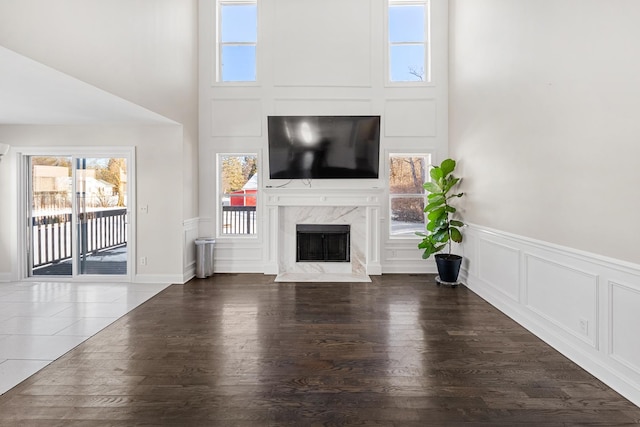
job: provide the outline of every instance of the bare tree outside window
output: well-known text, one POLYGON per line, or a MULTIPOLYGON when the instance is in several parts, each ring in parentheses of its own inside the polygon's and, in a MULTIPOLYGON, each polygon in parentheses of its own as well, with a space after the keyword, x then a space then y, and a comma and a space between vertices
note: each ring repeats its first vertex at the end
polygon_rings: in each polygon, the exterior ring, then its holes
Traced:
POLYGON ((428 20, 429 0, 388 0, 387 18, 388 56, 388 78, 390 82, 422 82, 429 81, 429 24, 428 20))
POLYGON ((428 175, 428 167, 431 157, 427 154, 406 155, 402 154, 391 154, 389 160, 390 219, 390 235, 400 237, 413 236, 416 231, 423 231, 425 222, 424 212, 425 200, 425 193, 423 187, 428 175))

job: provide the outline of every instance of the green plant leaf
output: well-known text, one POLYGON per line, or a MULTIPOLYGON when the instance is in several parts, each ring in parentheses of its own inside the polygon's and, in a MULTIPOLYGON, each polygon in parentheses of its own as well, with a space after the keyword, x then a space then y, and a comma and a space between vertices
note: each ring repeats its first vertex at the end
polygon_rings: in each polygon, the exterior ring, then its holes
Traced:
POLYGON ((430 220, 427 225, 427 230, 432 233, 439 231, 437 230, 445 229, 449 226, 448 221, 448 216, 446 213, 442 213, 442 214, 430 220))
POLYGON ((432 182, 427 182, 423 184, 423 187, 427 192, 432 193, 440 193, 441 191, 441 189, 436 183, 432 182))
POLYGON ((461 233, 457 228, 453 227, 451 227, 450 230, 451 240, 452 240, 457 243, 458 243, 462 242, 463 238, 462 234, 461 233))
POLYGON ((439 207, 443 206, 445 201, 444 197, 439 197, 441 198, 434 199, 430 201, 430 203, 425 206, 424 211, 425 212, 430 212, 434 210, 439 207))
POLYGON ((427 205, 424 210, 425 213, 427 213, 427 216, 432 212, 435 210, 442 208, 444 208, 445 205, 441 203, 437 204, 429 205, 427 205))
POLYGON ((464 226, 464 223, 460 221, 456 220, 451 220, 450 223, 451 226, 461 227, 464 226))
POLYGON ((433 221, 437 220, 440 216, 445 215, 446 215, 445 207, 444 206, 431 211, 427 216, 429 220, 429 221, 433 221))
POLYGON ((434 253, 440 250, 430 239, 429 237, 421 242, 420 243, 418 247, 421 249, 425 249, 422 255, 423 259, 427 259, 429 257, 434 253))
POLYGON ((446 232, 449 226, 448 225, 446 221, 439 223, 433 222, 428 224, 430 225, 427 228, 430 233, 433 233, 430 235, 433 235, 441 232, 444 231, 446 232))
POLYGON ((436 166, 431 169, 430 174, 431 178, 436 182, 439 182, 444 176, 443 172, 441 168, 436 166))
POLYGON ((444 187, 443 189, 445 193, 448 193, 451 189, 453 187, 460 181, 460 178, 455 178, 452 176, 450 176, 445 183, 444 187))
POLYGON ((454 160, 450 159, 447 159, 443 160, 440 166, 441 169, 443 173, 443 176, 446 176, 451 173, 455 169, 456 163, 454 160))
POLYGON ((418 248, 423 249, 433 246, 433 244, 426 238, 427 239, 423 239, 418 245, 418 248))
POLYGON ((447 217, 446 215, 442 215, 434 220, 428 222, 426 228, 429 232, 433 233, 438 231, 441 229, 446 229, 448 226, 447 217))
POLYGON ((437 242, 446 243, 449 239, 449 234, 448 229, 443 229, 436 232, 432 235, 432 239, 437 242))

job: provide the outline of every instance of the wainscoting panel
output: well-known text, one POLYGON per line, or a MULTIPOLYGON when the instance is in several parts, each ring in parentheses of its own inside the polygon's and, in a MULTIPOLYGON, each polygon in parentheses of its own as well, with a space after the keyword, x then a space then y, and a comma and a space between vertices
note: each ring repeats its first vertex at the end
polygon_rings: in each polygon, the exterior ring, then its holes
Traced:
POLYGON ((515 248, 489 240, 484 239, 479 242, 480 247, 478 261, 478 274, 481 279, 503 293, 508 297, 516 302, 520 300, 519 281, 520 276, 519 263, 520 251, 515 248))
POLYGON ((435 262, 432 257, 426 260, 422 259, 422 251, 417 248, 418 241, 392 241, 386 244, 383 251, 382 274, 398 274, 409 273, 424 274, 426 273, 433 274, 437 273, 435 262))
POLYGON ((183 242, 184 246, 183 255, 183 265, 184 283, 185 283, 195 276, 196 260, 196 254, 195 241, 198 237, 199 219, 196 218, 183 221, 183 242))
POLYGON ((638 314, 640 310, 640 290, 636 288, 611 281, 609 284, 610 306, 610 330, 611 334, 610 349, 611 357, 623 364, 640 375, 640 315, 638 314))
POLYGON ((545 259, 527 254, 525 262, 526 270, 526 305, 532 310, 554 324, 588 343, 596 348, 597 314, 597 296, 598 276, 545 259))
POLYGON ((217 273, 264 273, 263 256, 263 250, 261 242, 256 239, 217 239, 215 250, 214 271, 217 273))
POLYGON ((262 101, 259 99, 212 99, 211 136, 218 137, 257 137, 262 135, 262 101))
POLYGON ((633 264, 475 225, 468 225, 461 250, 465 257, 461 280, 472 290, 543 340, 640 407, 640 281, 640 265, 633 264), (506 284, 511 280, 517 284, 519 275, 520 298, 513 298, 515 285, 506 284), (496 272, 501 267, 506 273, 496 272))

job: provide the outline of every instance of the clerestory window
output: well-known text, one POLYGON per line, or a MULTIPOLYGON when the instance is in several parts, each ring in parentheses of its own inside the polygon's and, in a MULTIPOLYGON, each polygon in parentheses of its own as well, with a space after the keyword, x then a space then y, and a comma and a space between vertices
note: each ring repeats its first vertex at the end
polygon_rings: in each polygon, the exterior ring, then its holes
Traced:
POLYGON ((388 81, 393 82, 430 82, 429 45, 429 0, 388 0, 388 81))
POLYGON ((217 77, 217 82, 254 82, 257 78, 256 58, 257 46, 257 1, 231 0, 222 0, 218 2, 217 55, 218 60, 217 77))

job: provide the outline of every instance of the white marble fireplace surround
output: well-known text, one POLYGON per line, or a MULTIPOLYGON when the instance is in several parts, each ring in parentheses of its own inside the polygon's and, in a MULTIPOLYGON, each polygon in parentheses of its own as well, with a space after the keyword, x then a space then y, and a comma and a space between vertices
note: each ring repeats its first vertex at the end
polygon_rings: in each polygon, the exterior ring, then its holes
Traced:
POLYGON ((382 271, 380 260, 380 219, 382 190, 377 188, 347 189, 330 189, 300 188, 296 189, 278 188, 267 188, 264 192, 266 199, 267 237, 265 274, 277 274, 276 281, 287 282, 323 281, 328 282, 370 282, 369 275, 380 275, 382 271), (350 262, 296 262, 296 224, 350 224, 350 262))

